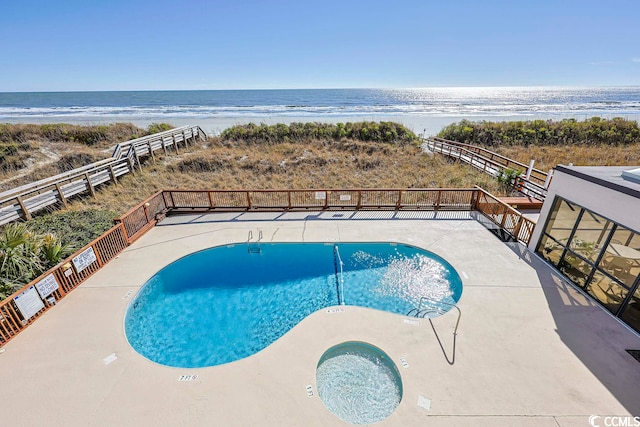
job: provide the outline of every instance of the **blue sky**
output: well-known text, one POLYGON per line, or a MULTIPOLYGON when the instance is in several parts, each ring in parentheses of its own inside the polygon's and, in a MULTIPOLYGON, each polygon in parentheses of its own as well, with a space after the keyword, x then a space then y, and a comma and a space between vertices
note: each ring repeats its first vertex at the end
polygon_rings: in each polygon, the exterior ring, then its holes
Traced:
POLYGON ((506 1, 488 0, 305 1, 277 0, 252 1, 234 0, 148 0, 58 1, 24 0, 5 2, 0 10, 0 91, 310 88, 556 85, 585 86, 640 85, 640 0, 581 1, 565 0, 506 1))

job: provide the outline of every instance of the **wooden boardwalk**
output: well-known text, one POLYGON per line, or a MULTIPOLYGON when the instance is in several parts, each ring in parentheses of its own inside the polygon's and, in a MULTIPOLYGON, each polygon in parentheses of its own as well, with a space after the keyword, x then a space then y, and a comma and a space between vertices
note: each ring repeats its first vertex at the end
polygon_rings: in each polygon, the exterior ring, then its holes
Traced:
POLYGON ((495 177, 501 176, 505 170, 510 169, 516 171, 520 171, 521 175, 514 184, 515 188, 525 195, 544 201, 551 178, 549 174, 530 165, 526 165, 481 147, 435 137, 430 137, 424 140, 423 146, 430 151, 444 155, 452 159, 466 163, 471 166, 495 177))
POLYGON ((0 193, 0 226, 20 219, 29 220, 32 214, 45 208, 56 206, 66 206, 69 198, 88 192, 95 196, 95 188, 100 185, 112 182, 117 183, 119 177, 141 168, 141 159, 147 157, 155 158, 155 151, 162 150, 166 153, 170 150, 180 153, 180 147, 185 148, 196 140, 206 138, 204 131, 198 126, 186 126, 117 144, 111 157, 76 169, 0 193))

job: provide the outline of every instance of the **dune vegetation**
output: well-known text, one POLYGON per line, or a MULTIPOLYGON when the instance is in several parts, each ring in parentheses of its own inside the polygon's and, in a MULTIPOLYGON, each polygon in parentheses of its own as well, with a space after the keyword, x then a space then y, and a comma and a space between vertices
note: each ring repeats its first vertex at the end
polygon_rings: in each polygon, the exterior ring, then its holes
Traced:
MULTIPOLYGON (((157 191, 164 189, 282 189, 360 188, 466 188, 478 185, 499 196, 508 191, 500 181, 466 165, 452 162, 442 156, 426 154, 420 146, 420 138, 402 126, 394 123, 359 122, 342 124, 300 123, 269 125, 248 124, 229 128, 220 135, 195 144, 178 154, 172 151, 146 160, 141 171, 121 177, 117 184, 99 186, 95 198, 87 195, 73 199, 67 209, 40 214, 26 224, 2 228, 0 236, 0 297, 28 282, 51 265, 51 255, 62 257, 87 243, 112 226, 113 218, 122 214, 157 191)), ((640 136, 637 123, 620 119, 604 120, 595 118, 584 122, 570 120, 492 123, 463 121, 444 128, 438 136, 474 144, 481 144, 523 163, 535 158, 537 168, 548 169, 560 163, 611 165, 640 164, 640 136)), ((160 124, 141 129, 129 124, 118 123, 104 126, 44 125, 0 125, 0 189, 4 190, 109 157, 115 144, 151 133, 169 129, 170 125, 160 124)))
POLYGON ((473 122, 465 120, 447 126, 437 135, 443 138, 471 144, 481 145, 508 157, 526 164, 533 158, 536 162, 535 167, 546 171, 559 164, 590 165, 640 165, 640 127, 637 121, 615 118, 608 120, 596 117, 582 121, 568 119, 559 121, 543 120, 499 122, 473 122))

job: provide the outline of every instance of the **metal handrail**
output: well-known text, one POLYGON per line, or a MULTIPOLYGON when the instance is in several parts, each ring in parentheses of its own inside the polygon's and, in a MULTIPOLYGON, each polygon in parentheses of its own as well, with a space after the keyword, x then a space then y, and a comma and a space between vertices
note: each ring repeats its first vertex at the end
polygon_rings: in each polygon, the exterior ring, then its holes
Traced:
MULTIPOLYGON (((423 301, 429 301, 434 303, 446 305, 457 310, 458 314, 453 333, 452 354, 451 361, 448 357, 436 330, 431 318, 428 318, 429 321, 446 360, 452 366, 455 362, 455 352, 456 348, 457 332, 461 317, 461 310, 457 305, 440 300, 436 300, 428 297, 422 296, 420 300, 419 308, 410 310, 406 315, 410 315, 411 312, 416 311, 415 317, 419 317, 424 318, 426 314, 436 310, 422 310, 423 301), (422 317, 419 313, 423 313, 422 317)), ((437 311, 441 311, 441 309, 437 307, 437 311)))
MULTIPOLYGON (((426 313, 426 311, 422 309, 423 303, 426 300, 438 304, 443 304, 448 306, 451 308, 455 308, 458 312, 458 316, 454 330, 454 335, 457 335, 457 331, 461 316, 461 311, 459 307, 455 304, 449 303, 445 301, 433 299, 428 297, 422 296, 418 307, 411 310, 407 313, 407 316, 412 316, 411 313, 415 311, 417 313, 412 317, 421 317, 424 318, 424 315, 420 316, 420 313, 426 313)), ((431 312, 435 310, 430 310, 427 312, 431 312)), ((440 308, 436 308, 437 310, 441 310, 440 308)), ((445 312, 440 314, 447 313, 445 312)))
POLYGON ((339 305, 345 305, 344 298, 344 279, 343 266, 344 264, 341 258, 337 244, 334 244, 334 255, 337 259, 336 268, 336 276, 338 276, 337 287, 338 301, 339 305), (338 275, 337 267, 339 266, 340 271, 340 275, 338 275))

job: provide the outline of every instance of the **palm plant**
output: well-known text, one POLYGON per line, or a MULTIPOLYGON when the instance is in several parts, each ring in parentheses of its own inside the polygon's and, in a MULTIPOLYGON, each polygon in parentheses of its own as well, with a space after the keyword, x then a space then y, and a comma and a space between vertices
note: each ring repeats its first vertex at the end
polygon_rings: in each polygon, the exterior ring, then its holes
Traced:
POLYGON ((42 273, 44 266, 40 257, 41 247, 40 237, 31 232, 24 223, 12 223, 4 227, 0 232, 0 296, 5 297, 23 284, 27 283, 42 273))

